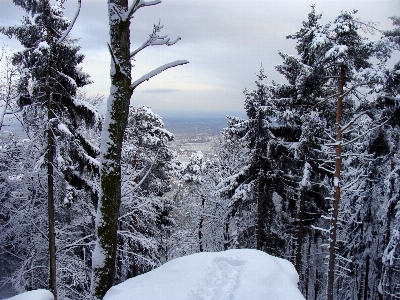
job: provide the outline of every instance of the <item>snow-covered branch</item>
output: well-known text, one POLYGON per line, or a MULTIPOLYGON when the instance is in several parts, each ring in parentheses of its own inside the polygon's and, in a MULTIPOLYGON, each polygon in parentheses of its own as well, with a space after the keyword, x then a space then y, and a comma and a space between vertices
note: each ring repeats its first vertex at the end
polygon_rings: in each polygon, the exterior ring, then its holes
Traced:
POLYGON ((189 63, 187 60, 176 60, 178 61, 171 62, 159 67, 148 73, 143 76, 131 84, 131 89, 133 90, 142 83, 157 75, 170 68, 189 63))
POLYGON ((367 177, 367 175, 363 174, 359 174, 354 180, 341 188, 343 191, 347 190, 352 186, 358 182, 360 178, 365 177, 367 177))
POLYGON ((357 140, 363 137, 369 133, 370 132, 376 129, 381 127, 387 123, 390 119, 389 119, 384 122, 376 126, 371 128, 362 134, 354 138, 353 139, 346 142, 342 143, 343 146, 347 146, 347 145, 351 144, 357 140))
POLYGON ((81 6, 81 0, 78 0, 78 8, 74 17, 69 25, 67 29, 57 41, 56 44, 59 44, 63 42, 69 33, 72 29, 77 18, 80 12, 81 6))
POLYGON ((324 228, 319 227, 312 225, 311 226, 312 229, 327 233, 329 233, 329 230, 324 228))
POLYGON ((146 1, 142 0, 135 0, 132 4, 128 9, 126 13, 122 15, 122 21, 126 21, 127 19, 132 18, 133 14, 139 9, 142 7, 156 5, 161 3, 161 0, 146 1))
POLYGON ((85 240, 85 239, 93 237, 93 234, 89 234, 91 235, 88 235, 79 239, 78 240, 59 249, 57 249, 57 253, 58 253, 66 249, 79 245, 93 245, 94 243, 92 240, 91 242, 82 244, 81 241, 85 240))
POLYGON ((370 116, 369 113, 370 112, 361 112, 361 113, 357 115, 345 125, 341 128, 342 133, 343 132, 352 125, 353 125, 355 121, 361 117, 361 116, 366 115, 370 116))
POLYGON ((178 42, 181 38, 179 37, 172 41, 169 40, 171 39, 167 36, 159 36, 158 34, 161 30, 164 27, 162 26, 159 21, 158 25, 154 25, 153 32, 149 35, 149 39, 139 47, 135 50, 130 53, 131 60, 138 52, 139 52, 149 46, 160 45, 165 45, 169 46, 173 45, 178 42))
POLYGON ((346 96, 357 88, 362 86, 369 85, 377 82, 373 81, 370 81, 372 82, 364 82, 357 84, 356 84, 346 91, 341 94, 339 93, 328 96, 325 98, 321 100, 321 101, 314 105, 314 107, 317 107, 321 105, 327 101, 332 98, 341 97, 343 97, 342 98, 346 96))

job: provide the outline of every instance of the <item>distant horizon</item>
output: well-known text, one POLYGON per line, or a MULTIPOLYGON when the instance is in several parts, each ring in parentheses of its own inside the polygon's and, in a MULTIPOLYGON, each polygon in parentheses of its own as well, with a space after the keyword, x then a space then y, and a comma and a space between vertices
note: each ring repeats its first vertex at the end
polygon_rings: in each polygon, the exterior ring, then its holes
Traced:
MULTIPOLYGON (((227 115, 235 116, 245 118, 247 117, 244 107, 242 110, 190 110, 168 109, 155 109, 149 105, 144 105, 151 109, 154 113, 162 117, 162 118, 167 117, 165 118, 173 117, 190 118, 194 117, 200 118, 221 117, 225 117, 227 115)), ((104 115, 106 111, 106 105, 102 105, 99 109, 99 113, 104 115)), ((138 107, 143 105, 137 105, 138 107)))
MULTIPOLYGON (((187 128, 187 131, 191 131, 190 127, 193 127, 195 123, 209 124, 213 123, 213 128, 217 124, 226 124, 226 115, 238 117, 246 119, 247 117, 245 111, 200 111, 190 110, 186 111, 176 110, 158 110, 154 111, 152 108, 152 112, 160 116, 167 129, 172 131, 174 133, 185 131, 187 128), (183 124, 187 124, 183 128, 177 127, 167 128, 172 126, 175 123, 179 123, 181 127, 183 124)), ((9 116, 8 120, 6 119, 0 131, 0 135, 6 132, 11 131, 21 131, 21 125, 19 121, 14 119, 10 122, 9 116)), ((105 110, 101 112, 99 108, 99 112, 104 116, 105 110)), ((223 125, 221 129, 224 127, 223 125)))

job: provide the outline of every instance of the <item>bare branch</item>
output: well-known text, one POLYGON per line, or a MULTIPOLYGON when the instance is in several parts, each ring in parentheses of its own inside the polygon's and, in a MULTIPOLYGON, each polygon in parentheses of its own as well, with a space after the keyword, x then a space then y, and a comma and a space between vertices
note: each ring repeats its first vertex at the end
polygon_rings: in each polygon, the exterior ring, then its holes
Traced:
POLYGON ((132 3, 128 10, 122 17, 122 21, 125 21, 133 16, 136 11, 142 7, 156 5, 161 3, 161 0, 143 1, 145 0, 136 0, 136 1, 132 3))
POLYGON ((189 63, 187 60, 176 60, 178 61, 171 62, 159 67, 148 73, 143 76, 131 84, 131 89, 133 90, 142 83, 149 80, 150 78, 155 76, 170 68, 189 63))
POLYGON ((169 46, 173 45, 178 42, 181 38, 179 36, 176 40, 170 41, 170 38, 166 36, 159 36, 158 34, 164 26, 160 24, 160 20, 158 24, 159 25, 154 25, 153 32, 149 35, 149 39, 138 48, 130 53, 130 57, 131 59, 139 52, 149 46, 160 45, 165 45, 169 46))
POLYGON ((59 44, 63 42, 71 30, 74 25, 75 22, 80 12, 81 6, 81 0, 78 0, 78 8, 74 17, 67 29, 57 41, 56 44, 59 44))
POLYGON ((122 21, 126 20, 124 19, 123 18, 116 8, 115 9, 115 5, 112 5, 112 8, 119 17, 121 21, 122 21))

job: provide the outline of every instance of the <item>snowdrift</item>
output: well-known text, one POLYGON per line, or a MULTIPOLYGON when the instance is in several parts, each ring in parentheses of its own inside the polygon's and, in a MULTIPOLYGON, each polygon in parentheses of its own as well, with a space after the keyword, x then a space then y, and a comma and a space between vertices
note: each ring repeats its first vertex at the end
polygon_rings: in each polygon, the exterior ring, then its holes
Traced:
POLYGON ((54 300, 53 294, 49 291, 48 290, 38 289, 40 290, 35 290, 23 293, 10 298, 4 300, 54 300))
POLYGON ((247 299, 252 300, 260 299, 265 300, 291 300, 304 299, 297 287, 298 275, 291 263, 283 259, 277 258, 257 250, 239 249, 213 253, 199 253, 175 259, 148 273, 133 278, 113 287, 108 291, 103 300, 131 300, 135 299, 148 300, 194 300, 198 299, 227 300, 243 300, 247 299))
MULTIPOLYGON (((259 300, 297 300, 304 299, 297 287, 298 275, 291 263, 283 259, 277 258, 260 251, 247 249, 240 249, 221 252, 209 253, 199 253, 175 259, 148 273, 133 278, 113 287, 108 291, 103 300, 188 300, 259 300)), ((53 300, 53 296, 48 290, 35 290, 12 297, 6 300, 53 300)))

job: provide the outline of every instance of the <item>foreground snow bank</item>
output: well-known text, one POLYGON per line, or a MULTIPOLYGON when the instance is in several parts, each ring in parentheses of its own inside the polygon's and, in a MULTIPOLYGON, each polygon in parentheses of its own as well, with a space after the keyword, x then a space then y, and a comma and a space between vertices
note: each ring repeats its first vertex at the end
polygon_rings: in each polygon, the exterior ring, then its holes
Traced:
POLYGON ((128 280, 110 289, 102 300, 131 300, 135 299, 148 300, 152 299, 157 300, 177 300, 182 299, 189 300, 204 299, 223 300, 234 299, 291 300, 304 299, 297 287, 298 275, 291 263, 283 259, 277 258, 260 251, 245 249, 239 249, 212 253, 199 253, 175 259, 150 272, 128 280))
POLYGON ((4 300, 54 300, 53 294, 49 291, 48 290, 38 289, 40 290, 36 290, 23 293, 10 298, 4 300))

